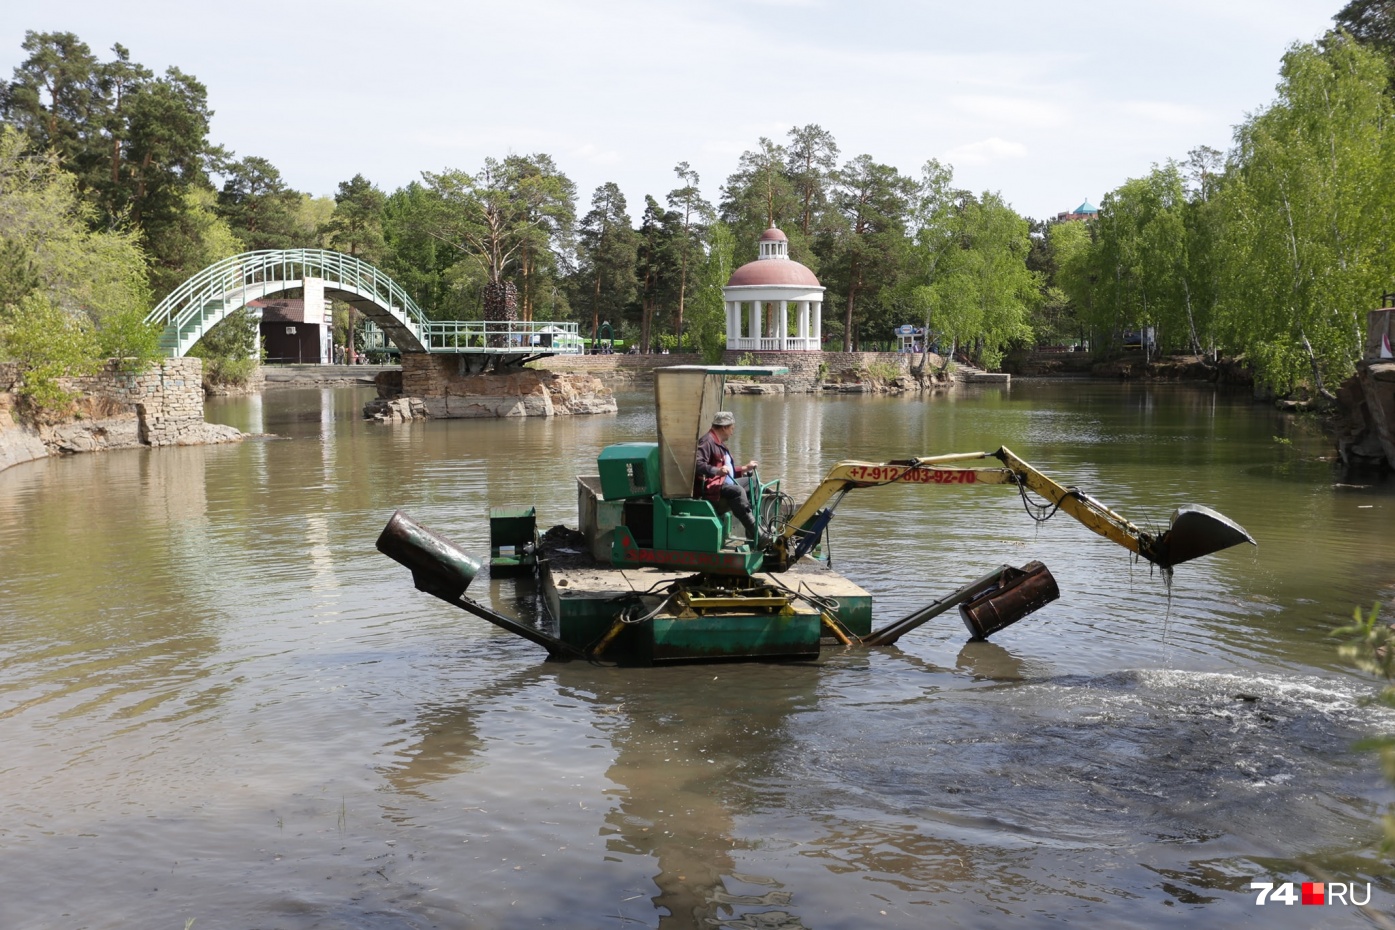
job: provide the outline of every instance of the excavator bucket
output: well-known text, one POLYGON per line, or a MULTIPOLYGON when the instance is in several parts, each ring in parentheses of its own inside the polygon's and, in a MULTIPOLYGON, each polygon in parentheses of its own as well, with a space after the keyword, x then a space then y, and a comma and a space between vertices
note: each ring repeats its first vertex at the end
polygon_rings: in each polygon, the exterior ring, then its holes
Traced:
POLYGON ((1218 512, 1202 505, 1190 504, 1178 508, 1173 515, 1170 528, 1155 540, 1152 550, 1154 557, 1150 560, 1166 568, 1246 542, 1257 545, 1249 533, 1236 523, 1218 512))

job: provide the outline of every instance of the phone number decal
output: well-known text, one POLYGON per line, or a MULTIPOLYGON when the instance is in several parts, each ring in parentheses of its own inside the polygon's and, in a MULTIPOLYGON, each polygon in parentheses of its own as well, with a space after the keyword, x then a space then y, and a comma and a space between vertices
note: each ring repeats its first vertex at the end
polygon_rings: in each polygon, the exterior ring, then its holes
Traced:
POLYGON ((885 465, 873 465, 871 466, 855 466, 849 469, 849 475, 853 480, 884 482, 901 482, 932 484, 975 484, 977 475, 975 471, 964 469, 934 469, 930 468, 908 469, 897 466, 885 465))

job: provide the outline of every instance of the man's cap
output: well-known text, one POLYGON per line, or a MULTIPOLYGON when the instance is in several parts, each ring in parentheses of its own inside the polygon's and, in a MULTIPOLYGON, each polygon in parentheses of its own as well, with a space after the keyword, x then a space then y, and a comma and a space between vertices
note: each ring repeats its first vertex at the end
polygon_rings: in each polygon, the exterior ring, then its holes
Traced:
POLYGON ((732 412, 728 411, 719 411, 713 416, 712 425, 715 427, 734 425, 734 416, 732 412))

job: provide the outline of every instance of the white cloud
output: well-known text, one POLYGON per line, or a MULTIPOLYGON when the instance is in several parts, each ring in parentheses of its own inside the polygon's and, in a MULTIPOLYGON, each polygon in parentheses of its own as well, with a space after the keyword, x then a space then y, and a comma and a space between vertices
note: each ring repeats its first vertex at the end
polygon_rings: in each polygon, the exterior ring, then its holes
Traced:
POLYGON ((587 143, 570 151, 571 156, 593 165, 605 166, 618 164, 624 159, 617 149, 603 147, 592 143, 587 143))
POLYGON ((990 95, 957 95, 949 98, 948 102, 954 109, 983 121, 1004 122, 1018 126, 1038 128, 1060 128, 1070 122, 1068 111, 1060 105, 1031 98, 990 95))
POLYGON ((1026 158, 1028 151, 1026 145, 996 137, 992 137, 953 148, 946 153, 945 159, 955 166, 968 165, 976 166, 1004 160, 1026 158))
POLYGON ((1120 107, 1121 112, 1149 122, 1169 124, 1175 126, 1199 126, 1214 121, 1215 115, 1208 110, 1194 105, 1174 102, 1133 100, 1123 102, 1120 107))

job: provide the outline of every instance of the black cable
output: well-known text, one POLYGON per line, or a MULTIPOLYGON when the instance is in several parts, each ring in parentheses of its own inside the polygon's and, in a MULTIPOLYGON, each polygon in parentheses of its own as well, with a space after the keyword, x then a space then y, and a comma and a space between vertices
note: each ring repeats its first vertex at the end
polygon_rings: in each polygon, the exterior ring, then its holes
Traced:
MULTIPOLYGON (((1037 502, 1029 499, 1026 484, 1019 479, 1017 484, 1024 509, 1030 518, 1037 523, 1044 523, 1053 517, 1059 510, 1061 505, 1059 501, 1053 504, 1048 501, 1037 502)), ((1071 487, 1066 489, 1070 494, 1074 495, 1079 493, 1077 488, 1071 487)))

